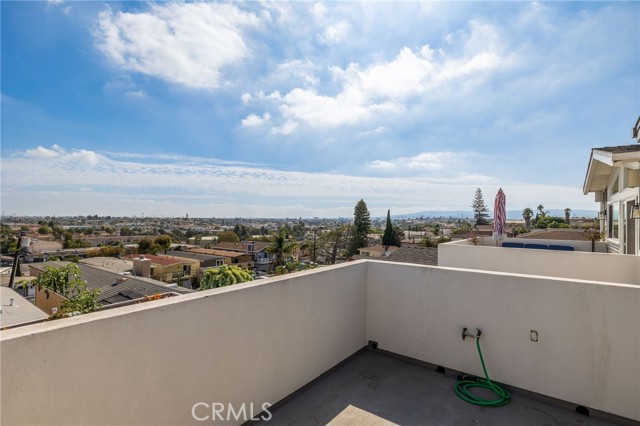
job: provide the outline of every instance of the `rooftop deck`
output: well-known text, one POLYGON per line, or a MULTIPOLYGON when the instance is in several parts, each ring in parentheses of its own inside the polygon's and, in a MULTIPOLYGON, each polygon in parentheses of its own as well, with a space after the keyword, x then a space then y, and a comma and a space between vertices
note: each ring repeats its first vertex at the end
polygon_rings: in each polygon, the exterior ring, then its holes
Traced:
POLYGON ((347 424, 373 424, 377 421, 413 426, 432 417, 436 424, 521 424, 532 417, 535 424, 582 424, 601 424, 572 412, 577 405, 640 422, 640 346, 638 342, 640 287, 636 285, 374 261, 356 261, 304 272, 2 331, 0 335, 0 423, 15 425, 131 425, 244 424, 244 419, 232 417, 228 408, 226 421, 200 420, 214 404, 238 409, 247 405, 276 404, 302 388, 301 392, 278 410, 269 424, 339 424, 335 417, 347 424), (458 401, 452 390, 453 378, 375 353, 348 358, 375 340, 379 350, 478 376, 482 373, 473 339, 461 339, 462 327, 482 328, 482 350, 492 379, 509 387, 567 402, 565 411, 526 400, 517 391, 511 404, 497 409, 483 409, 458 401), (322 376, 313 386, 304 386, 322 376))
MULTIPOLYGON (((398 356, 379 351, 363 350, 270 410, 272 417, 269 421, 250 422, 257 425, 353 426, 357 425, 378 426, 432 426, 488 424, 496 426, 529 426, 552 425, 600 426, 638 423, 602 413, 590 412, 588 417, 575 411, 574 406, 517 389, 509 388, 512 398, 509 404, 499 407, 480 407, 464 402, 455 395, 453 388, 456 381, 457 372, 438 373, 433 366, 402 359, 398 356)), ((495 398, 490 393, 486 398, 495 398)))

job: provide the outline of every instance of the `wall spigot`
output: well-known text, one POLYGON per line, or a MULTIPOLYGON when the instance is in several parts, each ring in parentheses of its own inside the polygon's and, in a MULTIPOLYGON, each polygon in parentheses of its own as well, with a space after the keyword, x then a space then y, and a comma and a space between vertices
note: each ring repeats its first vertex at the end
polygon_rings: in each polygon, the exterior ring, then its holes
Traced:
POLYGON ((467 327, 464 327, 462 331, 462 339, 465 340, 466 338, 467 337, 479 339, 482 333, 482 331, 478 328, 476 328, 476 334, 474 335, 466 331, 468 330, 467 327))

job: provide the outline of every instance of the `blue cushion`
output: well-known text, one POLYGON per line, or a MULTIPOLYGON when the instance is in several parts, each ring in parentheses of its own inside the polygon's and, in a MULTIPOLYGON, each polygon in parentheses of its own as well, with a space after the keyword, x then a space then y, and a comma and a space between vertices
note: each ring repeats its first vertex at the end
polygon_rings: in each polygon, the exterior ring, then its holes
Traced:
POLYGON ((549 245, 549 249, 551 250, 570 251, 574 251, 574 247, 570 246, 558 245, 549 245))
POLYGON ((549 247, 548 245, 540 244, 525 244, 525 248, 532 249, 548 249, 549 247))
POLYGON ((502 242, 502 247, 519 248, 524 248, 524 243, 508 242, 504 242, 503 244, 502 242))

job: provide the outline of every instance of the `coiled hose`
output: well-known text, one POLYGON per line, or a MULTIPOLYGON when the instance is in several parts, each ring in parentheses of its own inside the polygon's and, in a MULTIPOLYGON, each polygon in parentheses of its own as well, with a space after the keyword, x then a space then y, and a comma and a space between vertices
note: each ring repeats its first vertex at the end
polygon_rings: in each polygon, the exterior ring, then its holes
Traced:
POLYGON ((480 346, 480 339, 478 335, 476 338, 476 344, 485 378, 484 379, 480 378, 477 380, 461 380, 456 383, 454 389, 458 397, 467 402, 475 405, 484 406, 502 406, 508 404, 510 400, 510 394, 507 390, 491 381, 487 372, 480 346), (470 391, 470 389, 476 387, 489 389, 497 395, 497 399, 486 399, 473 395, 470 391))

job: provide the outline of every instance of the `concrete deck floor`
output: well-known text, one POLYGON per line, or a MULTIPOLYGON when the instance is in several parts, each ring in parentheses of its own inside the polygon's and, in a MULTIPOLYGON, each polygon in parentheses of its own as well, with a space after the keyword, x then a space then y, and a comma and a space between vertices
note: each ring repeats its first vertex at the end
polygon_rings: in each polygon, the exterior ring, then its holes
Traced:
POLYGON ((599 418, 593 411, 589 417, 576 413, 573 405, 533 395, 527 392, 507 387, 512 392, 512 400, 508 405, 500 407, 478 407, 460 400, 452 390, 457 378, 453 375, 438 373, 433 369, 380 352, 364 350, 271 409, 272 420, 264 422, 251 422, 252 424, 277 425, 385 426, 394 425, 410 426, 447 425, 536 425, 577 425, 588 426, 638 423, 605 415, 599 418))

